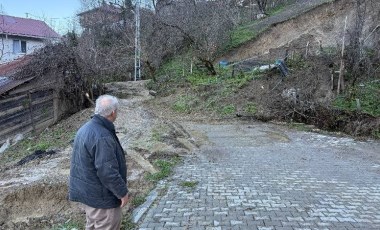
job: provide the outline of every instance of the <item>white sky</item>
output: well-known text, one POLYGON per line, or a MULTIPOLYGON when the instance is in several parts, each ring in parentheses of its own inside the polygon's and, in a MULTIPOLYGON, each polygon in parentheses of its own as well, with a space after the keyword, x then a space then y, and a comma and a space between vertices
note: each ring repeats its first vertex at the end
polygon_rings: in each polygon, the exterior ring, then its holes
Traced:
POLYGON ((78 29, 78 25, 75 25, 76 14, 80 12, 80 0, 0 0, 0 12, 7 15, 21 17, 25 18, 27 17, 44 21, 50 26, 57 32, 64 35, 67 31, 74 29, 78 29))

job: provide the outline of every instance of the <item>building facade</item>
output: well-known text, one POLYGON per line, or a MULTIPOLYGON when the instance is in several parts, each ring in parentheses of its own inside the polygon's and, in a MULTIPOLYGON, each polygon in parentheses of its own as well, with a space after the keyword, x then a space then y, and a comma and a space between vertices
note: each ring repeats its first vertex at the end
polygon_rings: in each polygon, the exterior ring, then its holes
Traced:
POLYGON ((46 43, 57 41, 59 40, 61 36, 48 26, 45 22, 38 20, 28 18, 24 18, 16 17, 5 15, 0 15, 0 64, 10 62, 25 55, 33 53, 36 50, 45 46, 46 43))

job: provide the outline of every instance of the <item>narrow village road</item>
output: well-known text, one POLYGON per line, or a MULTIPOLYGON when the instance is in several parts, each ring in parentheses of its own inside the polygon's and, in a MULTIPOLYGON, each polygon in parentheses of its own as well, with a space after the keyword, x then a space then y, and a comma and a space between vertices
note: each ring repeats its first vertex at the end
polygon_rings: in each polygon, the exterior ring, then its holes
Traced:
POLYGON ((292 130, 272 124, 251 122, 241 123, 202 124, 189 122, 181 124, 190 132, 199 132, 207 136, 209 144, 203 144, 196 153, 184 158, 184 162, 177 167, 173 176, 167 180, 165 192, 152 206, 140 224, 139 229, 151 230, 164 229, 259 229, 263 230, 308 229, 380 229, 380 142, 376 141, 359 142, 350 138, 336 137, 292 130), (195 186, 186 186, 185 181, 194 182, 195 186))

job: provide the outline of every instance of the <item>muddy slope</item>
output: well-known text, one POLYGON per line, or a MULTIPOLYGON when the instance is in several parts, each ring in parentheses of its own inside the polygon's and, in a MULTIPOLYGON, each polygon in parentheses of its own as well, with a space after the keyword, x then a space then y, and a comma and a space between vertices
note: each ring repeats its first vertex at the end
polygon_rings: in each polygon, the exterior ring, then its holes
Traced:
MULTIPOLYGON (((221 58, 230 61, 239 61, 251 58, 258 57, 273 59, 286 57, 286 50, 288 55, 295 53, 305 53, 307 47, 309 53, 314 54, 318 53, 324 49, 336 48, 342 42, 345 20, 347 16, 347 29, 348 33, 352 30, 355 24, 356 6, 356 1, 350 0, 345 0, 325 1, 322 0, 318 1, 303 1, 288 7, 282 12, 276 16, 265 19, 252 27, 252 30, 261 31, 268 28, 255 39, 250 41, 221 58)), ((380 18, 379 10, 380 8, 380 1, 367 0, 363 36, 365 40, 364 45, 371 47, 380 40, 380 31, 372 32, 378 25, 380 18)))

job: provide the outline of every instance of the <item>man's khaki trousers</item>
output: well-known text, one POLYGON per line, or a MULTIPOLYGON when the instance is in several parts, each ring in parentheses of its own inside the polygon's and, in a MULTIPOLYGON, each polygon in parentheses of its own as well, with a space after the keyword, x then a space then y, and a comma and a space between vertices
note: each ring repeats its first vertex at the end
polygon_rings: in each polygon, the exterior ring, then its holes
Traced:
POLYGON ((89 206, 85 205, 84 204, 84 209, 86 213, 86 230, 119 230, 121 226, 122 211, 120 207, 116 208, 106 209, 93 208, 89 206))

